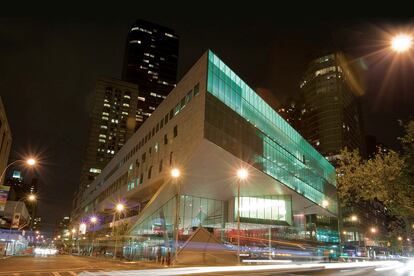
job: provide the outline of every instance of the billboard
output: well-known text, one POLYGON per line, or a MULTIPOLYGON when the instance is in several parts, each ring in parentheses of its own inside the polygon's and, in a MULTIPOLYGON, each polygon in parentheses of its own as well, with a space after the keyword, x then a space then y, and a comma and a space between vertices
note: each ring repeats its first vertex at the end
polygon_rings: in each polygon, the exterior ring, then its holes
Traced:
POLYGON ((0 211, 4 211, 8 196, 8 195, 10 188, 11 187, 7 186, 0 185, 0 211))

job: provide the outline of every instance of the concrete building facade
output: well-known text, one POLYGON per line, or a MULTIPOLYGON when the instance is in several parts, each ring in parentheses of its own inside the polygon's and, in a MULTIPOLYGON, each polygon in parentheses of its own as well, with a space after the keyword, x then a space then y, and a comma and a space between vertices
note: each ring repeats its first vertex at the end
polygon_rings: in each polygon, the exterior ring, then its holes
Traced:
POLYGON ((164 254, 175 250, 174 238, 177 234, 181 245, 187 240, 198 226, 203 226, 231 249, 235 250, 237 213, 240 210, 242 251, 255 244, 263 244, 263 239, 270 240, 268 249, 277 252, 281 246, 301 248, 300 242, 314 248, 313 254, 319 254, 327 248, 336 247, 338 242, 335 171, 331 164, 321 155, 225 64, 213 52, 208 51, 199 59, 168 96, 130 139, 126 143, 91 184, 82 195, 74 223, 75 227, 96 214, 99 218, 99 225, 88 228, 87 233, 96 232, 101 244, 114 238, 114 232, 120 235, 117 253, 131 259, 150 258, 156 254, 164 254), (238 183, 237 171, 241 168, 247 168, 249 178, 238 183), (117 213, 114 208, 120 202, 126 206, 125 212, 117 213), (182 172, 178 178, 171 177, 172 168, 182 172), (240 209, 236 194, 240 183, 240 209), (279 244, 272 243, 272 236, 279 244))

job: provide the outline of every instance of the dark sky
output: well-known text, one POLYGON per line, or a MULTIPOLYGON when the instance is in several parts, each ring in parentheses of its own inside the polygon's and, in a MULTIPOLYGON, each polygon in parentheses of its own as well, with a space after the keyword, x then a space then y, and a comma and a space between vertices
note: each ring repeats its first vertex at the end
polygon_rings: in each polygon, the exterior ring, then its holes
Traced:
POLYGON ((387 33, 406 28, 413 20, 392 18, 342 19, 311 19, 291 20, 262 16, 239 17, 213 16, 151 16, 147 13, 138 13, 134 16, 116 17, 105 16, 96 18, 81 17, 39 18, 0 18, 0 90, 6 109, 13 136, 11 160, 35 153, 41 160, 41 165, 37 171, 41 185, 39 200, 40 213, 50 230, 57 218, 70 214, 72 197, 79 180, 81 160, 86 141, 89 107, 97 76, 121 77, 125 39, 130 25, 138 18, 149 20, 175 29, 180 37, 179 78, 184 74, 206 49, 211 48, 240 76, 253 87, 262 87, 270 89, 280 101, 298 94, 299 82, 308 61, 318 52, 335 48, 345 48, 356 57, 364 56, 367 67, 367 91, 362 100, 366 133, 376 135, 379 141, 396 147, 395 137, 402 133, 396 121, 413 115, 414 105, 414 61, 407 53, 404 58, 388 54, 388 50, 384 50, 387 33))

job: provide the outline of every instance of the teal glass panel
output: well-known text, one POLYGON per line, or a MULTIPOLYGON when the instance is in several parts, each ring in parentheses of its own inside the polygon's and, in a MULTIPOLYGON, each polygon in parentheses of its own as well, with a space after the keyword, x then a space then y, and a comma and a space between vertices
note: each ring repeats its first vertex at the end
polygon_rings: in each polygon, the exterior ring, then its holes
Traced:
POLYGON ((210 50, 208 56, 207 91, 248 121, 261 132, 264 152, 262 156, 255 156, 263 166, 262 171, 299 193, 320 206, 325 199, 330 203, 327 208, 331 213, 337 214, 337 208, 335 170, 333 166, 275 111, 210 50))

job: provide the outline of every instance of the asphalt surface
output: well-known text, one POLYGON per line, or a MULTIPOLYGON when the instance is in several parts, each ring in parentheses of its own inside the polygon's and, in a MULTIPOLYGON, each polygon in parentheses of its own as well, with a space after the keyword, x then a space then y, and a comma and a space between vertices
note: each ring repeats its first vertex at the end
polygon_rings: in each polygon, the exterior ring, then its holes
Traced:
POLYGON ((114 261, 111 259, 98 259, 90 257, 83 257, 67 255, 59 255, 58 256, 38 257, 34 256, 22 257, 11 257, 4 259, 0 259, 0 276, 6 275, 11 276, 51 275, 55 276, 94 275, 124 275, 142 275, 213 275, 217 276, 222 275, 301 275, 319 275, 323 276, 327 275, 356 276, 354 275, 372 276, 377 275, 381 276, 404 275, 398 273, 393 269, 382 270, 377 267, 368 267, 333 269, 325 269, 322 264, 317 264, 318 267, 295 269, 287 269, 267 270, 267 267, 261 270, 256 270, 256 267, 249 271, 241 271, 249 267, 241 266, 239 271, 217 272, 204 273, 193 267, 170 268, 162 269, 156 265, 138 262, 130 262, 114 261))
POLYGON ((41 257, 39 256, 9 257, 10 258, 0 259, 0 275, 17 276, 47 275, 60 276, 78 275, 82 272, 93 272, 104 275, 109 275, 108 271, 125 270, 135 270, 149 267, 138 263, 131 263, 116 261, 109 259, 98 259, 90 257, 83 257, 68 255, 58 255, 56 256, 41 257))

